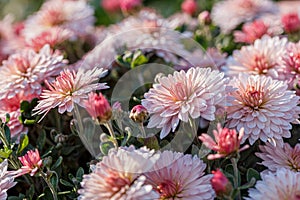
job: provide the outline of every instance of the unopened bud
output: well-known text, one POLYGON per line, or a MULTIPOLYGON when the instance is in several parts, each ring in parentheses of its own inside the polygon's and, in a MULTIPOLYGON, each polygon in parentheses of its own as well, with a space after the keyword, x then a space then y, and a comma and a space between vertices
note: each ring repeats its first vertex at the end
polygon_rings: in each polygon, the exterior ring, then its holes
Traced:
POLYGON ((129 116, 133 121, 138 123, 142 123, 148 118, 148 114, 147 109, 143 106, 141 105, 137 105, 133 107, 131 111, 129 116))

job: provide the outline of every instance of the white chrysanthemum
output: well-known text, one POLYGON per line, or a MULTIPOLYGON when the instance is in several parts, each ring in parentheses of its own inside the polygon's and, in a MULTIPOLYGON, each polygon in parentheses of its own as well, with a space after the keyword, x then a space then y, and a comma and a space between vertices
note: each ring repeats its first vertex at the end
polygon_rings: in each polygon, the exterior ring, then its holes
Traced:
POLYGON ((281 79, 284 69, 281 63, 282 56, 286 53, 285 48, 287 44, 287 39, 285 38, 280 39, 279 37, 275 37, 271 38, 270 36, 264 36, 263 38, 255 41, 253 45, 244 46, 239 50, 235 50, 232 56, 228 60, 225 68, 226 74, 231 75, 229 76, 237 75, 242 72, 243 72, 255 75, 257 74, 270 76, 275 79, 281 79))
POLYGON ((163 128, 160 135, 161 139, 168 135, 171 130, 174 131, 178 125, 180 120, 187 122, 190 117, 194 119, 201 117, 207 120, 211 121, 215 119, 215 112, 218 105, 225 105, 225 84, 227 80, 223 78, 224 74, 215 70, 213 71, 209 68, 191 68, 186 72, 182 71, 176 72, 172 75, 164 76, 157 78, 157 83, 154 83, 152 88, 144 95, 145 99, 142 100, 142 104, 148 111, 151 115, 148 127, 153 128, 151 127, 163 128))
POLYGON ((300 174, 299 172, 295 172, 282 168, 283 169, 279 169, 274 173, 262 174, 262 180, 257 182, 255 186, 255 188, 250 189, 249 192, 249 198, 244 198, 247 200, 299 200, 300 198, 300 174))
POLYGON ((299 142, 293 149, 288 143, 284 143, 283 147, 272 145, 274 144, 268 143, 266 145, 262 146, 259 147, 261 151, 261 153, 256 153, 254 154, 263 160, 261 164, 262 164, 267 167, 270 171, 274 172, 278 169, 280 168, 284 168, 292 170, 298 172, 300 172, 300 146, 299 142))
POLYGON ((13 187, 18 183, 14 182, 14 177, 16 176, 17 172, 18 171, 10 171, 12 172, 7 171, 8 163, 7 159, 6 161, 5 159, 0 165, 0 199, 3 200, 7 199, 7 190, 13 187))
POLYGON ((80 195, 79 199, 84 200, 99 200, 97 199, 106 200, 141 200, 158 199, 159 195, 153 190, 151 185, 145 183, 146 179, 144 175, 140 175, 144 172, 150 170, 155 163, 159 158, 159 154, 155 154, 154 150, 150 151, 146 148, 136 149, 132 146, 125 148, 119 148, 118 150, 114 149, 109 151, 108 156, 105 156, 101 162, 97 163, 93 172, 87 175, 84 175, 83 180, 81 184, 83 188, 78 191, 80 195))
POLYGON ((210 181, 212 177, 211 175, 205 175, 204 171, 207 165, 196 156, 192 157, 192 155, 185 155, 181 153, 173 152, 169 151, 165 151, 161 153, 160 159, 156 163, 151 171, 145 174, 147 178, 147 183, 151 184, 156 191, 160 194, 160 199, 169 200, 180 200, 178 199, 193 200, 195 199, 200 200, 210 200, 215 197, 215 193, 211 185, 210 181))
POLYGON ((239 25, 244 22, 249 21, 256 18, 262 14, 269 13, 274 13, 278 10, 276 6, 271 0, 226 0, 216 3, 214 6, 211 14, 213 22, 220 27, 223 33, 229 33, 239 25))
POLYGON ((18 53, 11 55, 7 60, 3 61, 3 64, 0 68, 0 75, 6 78, 0 79, 0 98, 11 98, 15 97, 18 93, 22 92, 26 95, 40 95, 44 81, 51 81, 56 76, 57 76, 66 64, 66 60, 64 60, 63 56, 57 52, 53 52, 48 45, 46 45, 37 53, 31 49, 27 49, 18 53))
POLYGON ((274 80, 270 77, 255 75, 250 76, 242 73, 238 77, 234 77, 230 82, 231 87, 238 88, 229 94, 236 99, 230 103, 233 104, 228 107, 227 114, 228 124, 226 125, 230 128, 235 128, 239 131, 244 126, 245 132, 242 142, 249 138, 250 145, 259 139, 265 142, 270 139, 283 143, 283 137, 288 138, 292 135, 289 131, 292 127, 291 123, 296 122, 299 116, 300 110, 298 106, 299 101, 299 97, 295 95, 295 92, 288 90, 288 86, 286 82, 274 80))

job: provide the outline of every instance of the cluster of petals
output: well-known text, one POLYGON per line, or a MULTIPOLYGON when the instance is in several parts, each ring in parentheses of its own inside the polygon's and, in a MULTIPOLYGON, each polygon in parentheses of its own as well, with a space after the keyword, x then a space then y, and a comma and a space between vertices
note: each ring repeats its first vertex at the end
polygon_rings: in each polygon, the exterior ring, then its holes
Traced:
POLYGON ((268 0, 224 0, 226 1, 221 1, 215 4, 212 10, 211 16, 214 23, 220 27, 222 32, 228 33, 244 22, 249 21, 260 16, 261 14, 268 13, 276 13, 278 8, 276 6, 272 1, 268 0))
POLYGON ((280 79, 283 75, 284 69, 281 62, 282 56, 286 55, 285 54, 285 48, 287 44, 287 38, 271 37, 266 35, 260 39, 255 40, 254 45, 244 46, 239 50, 234 50, 232 57, 229 58, 226 65, 224 69, 229 76, 237 75, 242 72, 251 74, 266 75, 276 79, 280 79))
POLYGON ((294 148, 289 145, 291 144, 285 143, 284 143, 282 147, 280 146, 276 146, 271 143, 267 143, 266 145, 262 145, 259 147, 261 152, 254 154, 258 157, 262 159, 262 164, 267 167, 269 171, 275 172, 277 169, 281 168, 285 168, 296 172, 300 172, 300 143, 296 144, 294 148))
POLYGON ((10 99, 14 97, 19 93, 23 91, 25 95, 39 95, 42 90, 42 84, 46 81, 50 81, 59 74, 61 70, 65 67, 66 61, 60 53, 56 51, 50 49, 49 45, 45 45, 39 52, 35 52, 34 50, 30 49, 26 49, 17 53, 13 54, 9 56, 8 60, 3 61, 2 66, 0 66, 0 75, 7 78, 0 79, 0 98, 6 98, 10 99))
POLYGON ((27 152, 24 156, 20 157, 19 158, 19 159, 23 166, 21 167, 22 173, 23 174, 30 173, 31 176, 34 176, 38 171, 41 167, 42 165, 42 161, 40 157, 39 152, 36 148, 35 150, 31 150, 27 152))
POLYGON ((20 171, 7 171, 8 165, 8 160, 5 159, 5 160, 0 163, 0 199, 7 199, 7 190, 13 187, 17 184, 14 180, 15 177, 19 176, 20 171))
POLYGON ((174 132, 178 125, 180 120, 186 122, 191 118, 195 119, 201 117, 207 120, 211 121, 215 119, 215 112, 218 106, 224 106, 226 102, 225 99, 226 84, 227 79, 223 78, 224 74, 216 70, 212 70, 209 68, 191 68, 186 72, 182 71, 178 72, 177 71, 167 76, 158 77, 150 90, 144 94, 145 99, 142 100, 142 105, 148 110, 150 117, 148 127, 152 128, 153 127, 162 128, 160 135, 161 139, 167 136, 171 130, 174 132))
POLYGON ((95 69, 84 71, 86 70, 80 69, 77 71, 79 72, 71 71, 67 69, 61 72, 54 82, 50 83, 46 81, 46 85, 47 85, 49 89, 44 89, 41 95, 41 99, 38 104, 33 110, 37 114, 44 114, 44 116, 52 109, 58 107, 58 112, 62 114, 66 111, 71 112, 74 107, 74 103, 84 106, 83 101, 88 98, 88 94, 93 91, 98 90, 105 89, 109 87, 104 83, 97 83, 98 80, 105 75, 106 71, 101 68, 93 68, 95 69))
POLYGON ((147 178, 147 183, 151 184, 156 191, 160 194, 160 199, 168 200, 179 199, 194 200, 192 199, 207 200, 214 199, 215 193, 210 182, 212 175, 205 175, 206 164, 196 156, 189 155, 185 155, 181 153, 169 151, 165 151, 160 154, 160 157, 153 167, 151 171, 144 173, 147 178))
POLYGON ((93 14, 94 16, 94 11, 92 7, 84 0, 72 1, 74 0, 49 0, 43 4, 38 12, 30 16, 24 23, 24 28, 22 33, 26 39, 33 38, 45 31, 54 28, 58 27, 67 30, 71 32, 76 36, 84 36, 89 32, 92 27, 95 20, 93 14))
POLYGON ((118 149, 113 149, 109 151, 108 155, 103 158, 103 160, 96 164, 93 171, 89 174, 83 176, 83 181, 81 182, 82 188, 78 191, 80 195, 79 199, 84 200, 102 199, 105 200, 121 200, 134 199, 138 200, 159 199, 158 193, 154 191, 151 185, 146 183, 146 177, 142 173, 151 169, 155 162, 159 159, 159 155, 155 154, 154 150, 150 150, 144 147, 136 150, 134 146, 128 147, 121 147, 118 149))
POLYGON ((286 138, 292 137, 290 131, 292 127, 291 123, 298 123, 297 119, 298 119, 300 111, 299 105, 299 98, 294 91, 290 91, 286 82, 275 80, 269 77, 258 75, 248 75, 242 72, 238 77, 234 77, 228 84, 237 89, 228 94, 234 99, 231 104, 227 109, 227 118, 228 120, 227 127, 239 130, 243 127, 245 132, 242 143, 248 138, 251 145, 259 139, 265 142, 270 139, 281 144, 282 144, 284 136, 286 138))
POLYGON ((26 133, 28 132, 28 128, 23 126, 19 119, 20 115, 21 115, 20 110, 20 103, 25 100, 27 101, 31 101, 32 99, 38 97, 33 95, 26 96, 25 97, 24 92, 21 92, 14 97, 15 98, 9 99, 6 98, 0 99, 0 119, 2 119, 2 121, 5 121, 6 115, 9 114, 10 118, 8 123, 7 124, 7 125, 10 129, 11 138, 16 138, 18 143, 19 136, 23 133, 27 134, 26 133))
POLYGON ((245 145, 244 147, 240 148, 240 143, 244 135, 244 128, 241 128, 238 135, 236 131, 237 130, 232 129, 224 128, 221 127, 221 123, 217 125, 217 130, 213 130, 213 136, 214 134, 215 141, 212 139, 210 135, 206 134, 202 134, 199 138, 203 143, 206 146, 210 149, 217 152, 217 154, 212 154, 208 155, 208 159, 215 159, 228 156, 230 155, 238 152, 244 150, 250 146, 245 145))
POLYGON ((300 174, 299 172, 295 172, 287 169, 282 168, 275 171, 277 172, 272 173, 270 172, 266 174, 262 174, 262 180, 257 181, 255 188, 253 188, 249 189, 249 198, 244 198, 247 200, 263 200, 267 199, 270 200, 286 199, 293 200, 299 200, 300 198, 300 174))

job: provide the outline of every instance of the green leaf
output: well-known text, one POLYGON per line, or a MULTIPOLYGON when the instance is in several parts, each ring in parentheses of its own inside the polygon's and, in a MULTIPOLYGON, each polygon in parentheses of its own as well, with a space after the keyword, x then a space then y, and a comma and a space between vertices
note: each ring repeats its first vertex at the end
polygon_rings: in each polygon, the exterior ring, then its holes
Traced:
POLYGON ((247 182, 249 182, 253 179, 251 178, 255 178, 255 180, 260 180, 261 178, 259 172, 252 168, 249 168, 247 171, 246 175, 247 179, 247 182))
POLYGON ((144 145, 145 145, 150 149, 159 150, 160 148, 157 138, 154 136, 150 137, 148 137, 144 139, 144 145))
POLYGON ((133 59, 131 63, 131 68, 133 68, 140 65, 147 63, 149 60, 146 56, 142 54, 142 51, 138 50, 140 51, 136 51, 133 56, 133 59))
POLYGON ((7 148, 3 149, 0 149, 0 157, 3 158, 7 159, 10 155, 12 152, 12 150, 10 150, 7 148))
POLYGON ((32 119, 24 119, 26 120, 22 123, 26 125, 31 125, 35 124, 36 120, 34 119, 30 120, 32 119))
POLYGON ((113 148, 114 148, 114 146, 112 142, 108 141, 106 142, 101 142, 100 145, 100 149, 102 153, 102 154, 107 155, 108 155, 109 150, 113 148))
POLYGON ((53 165, 52 164, 51 170, 55 170, 57 168, 61 165, 63 159, 61 155, 53 165))
POLYGON ((20 105, 20 109, 21 113, 24 112, 26 112, 30 110, 30 103, 27 101, 22 101, 20 105))
POLYGON ((10 115, 7 113, 6 116, 5 121, 7 124, 10 120, 10 115))
POLYGON ((53 171, 52 173, 53 173, 51 177, 50 176, 50 181, 53 186, 55 190, 57 190, 58 184, 58 177, 57 173, 53 171))
POLYGON ((27 146, 29 143, 29 139, 27 135, 28 134, 22 134, 20 138, 20 142, 18 146, 17 154, 19 155, 27 146))
POLYGON ((40 152, 43 148, 46 140, 46 133, 44 129, 43 128, 39 134, 38 138, 37 139, 37 147, 39 150, 40 152))
POLYGON ((11 138, 11 133, 9 128, 6 124, 4 127, 4 128, 6 139, 10 144, 11 138))
POLYGON ((242 190, 250 188, 254 186, 256 182, 256 180, 253 176, 250 181, 247 183, 239 187, 240 190, 242 190))
POLYGON ((65 186, 70 187, 74 187, 74 185, 67 181, 62 179, 60 179, 60 183, 65 186))
POLYGON ((82 167, 81 167, 77 170, 76 175, 76 179, 80 181, 80 183, 84 174, 84 171, 82 167))

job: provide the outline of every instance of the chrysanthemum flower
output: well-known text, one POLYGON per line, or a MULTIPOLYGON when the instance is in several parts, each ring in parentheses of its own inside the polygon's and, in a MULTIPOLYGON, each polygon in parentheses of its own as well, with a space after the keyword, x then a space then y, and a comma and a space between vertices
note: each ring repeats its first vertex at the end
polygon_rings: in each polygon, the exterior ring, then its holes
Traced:
POLYGON ((282 24, 284 28, 285 32, 289 33, 296 32, 300 30, 300 18, 298 14, 299 13, 286 13, 288 14, 284 14, 281 19, 282 24))
POLYGON ((168 135, 171 129, 174 132, 179 123, 179 120, 186 122, 191 118, 195 119, 201 117, 210 121, 215 119, 216 106, 225 104, 225 82, 228 80, 223 78, 224 74, 215 70, 213 71, 209 68, 191 68, 186 72, 182 71, 176 72, 172 75, 157 77, 157 83, 154 83, 152 88, 144 95, 145 99, 142 100, 142 104, 148 111, 151 117, 149 122, 148 127, 152 127, 163 128, 160 135, 161 139, 168 135))
POLYGON ((8 162, 5 158, 5 160, 1 162, 0 167, 0 199, 3 200, 7 199, 7 190, 13 187, 17 184, 14 180, 15 177, 18 176, 19 171, 7 171, 8 163, 8 162))
POLYGON ((227 115, 228 122, 227 126, 230 128, 235 128, 239 131, 243 126, 245 134, 242 140, 242 144, 248 137, 250 144, 252 144, 259 139, 265 142, 269 139, 282 143, 283 137, 288 138, 292 135, 289 131, 292 127, 290 123, 298 123, 297 119, 298 119, 300 111, 298 105, 299 101, 299 97, 295 95, 295 92, 288 90, 288 85, 282 81, 274 80, 270 77, 255 75, 248 75, 243 73, 231 80, 230 85, 238 89, 228 94, 235 98, 231 103, 227 110, 228 116, 227 115))
POLYGON ((136 149, 132 146, 129 147, 110 150, 107 157, 106 155, 101 162, 97 163, 92 173, 83 176, 83 181, 81 182, 82 188, 78 191, 82 200, 94 200, 98 199, 109 200, 141 200, 158 199, 159 195, 153 190, 151 185, 145 183, 145 176, 141 175, 143 172, 147 171, 152 167, 159 157, 159 154, 154 154, 154 150, 150 151, 146 148, 136 149))
POLYGON ((74 107, 74 102, 84 107, 83 100, 88 98, 88 94, 93 91, 98 90, 105 89, 109 87, 104 83, 93 83, 98 81, 106 72, 101 68, 95 68, 87 71, 80 69, 77 73, 74 71, 65 70, 62 72, 60 74, 53 83, 46 82, 49 89, 42 92, 41 96, 42 100, 40 100, 37 106, 32 110, 37 112, 34 114, 44 114, 44 116, 52 109, 58 107, 58 112, 62 114, 66 111, 71 112, 74 107))
POLYGON ((222 32, 228 33, 234 29, 239 25, 244 22, 249 21, 256 18, 262 14, 269 13, 274 13, 278 10, 276 6, 271 0, 227 0, 216 3, 214 6, 211 14, 213 22, 221 28, 222 32))
POLYGON ((283 56, 282 54, 282 65, 284 66, 285 80, 287 80, 289 83, 290 89, 295 88, 295 86, 298 82, 300 79, 300 42, 296 43, 289 42, 287 46, 286 47, 286 52, 283 56))
POLYGON ((237 152, 245 150, 245 149, 249 147, 247 145, 241 148, 240 147, 240 143, 244 135, 244 128, 242 128, 239 132, 239 134, 237 134, 236 130, 232 129, 224 128, 221 127, 221 123, 217 125, 217 130, 213 130, 215 141, 207 134, 202 134, 199 138, 203 143, 206 146, 210 149, 217 152, 217 154, 212 154, 208 155, 208 159, 215 159, 228 156, 231 154, 237 153, 237 152))
POLYGON ((3 61, 3 64, 0 68, 0 75, 6 78, 0 79, 0 98, 6 98, 10 99, 14 97, 19 93, 23 91, 25 95, 39 95, 42 90, 42 85, 45 81, 49 81, 59 74, 59 73, 63 68, 66 64, 66 60, 64 60, 63 55, 60 55, 58 51, 53 52, 48 45, 46 45, 37 53, 31 49, 27 49, 19 53, 13 54, 7 60, 3 61))
POLYGON ((86 35, 93 25, 95 20, 93 15, 94 11, 92 7, 84 0, 72 1, 74 0, 49 0, 43 4, 38 12, 31 16, 25 21, 24 26, 23 35, 27 38, 33 38, 46 30, 57 27, 68 30, 77 36, 82 36, 86 35))
POLYGON ((255 21, 248 23, 244 24, 242 28, 242 31, 235 31, 234 34, 234 38, 235 42, 241 42, 251 44, 257 39, 260 39, 264 34, 270 35, 268 31, 268 27, 269 28, 267 24, 265 24, 263 20, 255 20, 255 21))
POLYGON ((197 157, 180 153, 168 151, 162 152, 159 160, 157 161, 152 170, 146 173, 145 174, 147 178, 147 183, 151 184, 156 191, 160 194, 160 199, 168 200, 179 199, 191 200, 195 199, 202 200, 206 199, 209 200, 213 199, 215 197, 215 193, 211 185, 210 181, 212 177, 211 175, 205 175, 204 171, 207 165, 197 157))
POLYGON ((182 4, 181 5, 181 10, 186 13, 192 15, 197 11, 197 6, 198 8, 197 2, 194 0, 184 0, 182 4))
POLYGON ((91 116, 93 119, 97 119, 100 123, 104 123, 108 121, 112 116, 112 109, 109 103, 105 97, 100 93, 99 94, 92 92, 88 94, 88 99, 83 102, 84 106, 87 111, 91 116))
POLYGON ((261 164, 262 164, 267 167, 270 171, 274 172, 278 169, 280 168, 284 168, 289 169, 293 171, 300 172, 300 144, 296 144, 296 145, 293 149, 288 143, 284 143, 283 147, 277 146, 272 145, 271 143, 267 143, 266 145, 262 146, 259 147, 261 151, 261 153, 254 154, 263 160, 261 164))
POLYGON ((299 200, 300 198, 300 173, 295 172, 282 168, 283 169, 279 169, 274 173, 262 174, 262 180, 257 182, 255 186, 255 188, 249 189, 249 198, 246 198, 246 200, 267 200, 265 199, 272 200, 285 200, 283 199, 292 200, 299 200))
POLYGON ((10 119, 7 125, 9 127, 11 135, 11 138, 16 138, 18 143, 19 136, 23 133, 27 133, 28 132, 28 128, 23 126, 20 121, 19 118, 21 114, 20 111, 20 103, 24 100, 30 101, 31 99, 38 97, 36 96, 25 96, 23 92, 20 92, 19 94, 14 97, 15 98, 9 99, 5 98, 0 100, 0 118, 5 122, 6 114, 10 114, 10 119))
POLYGON ((285 53, 285 48, 287 43, 287 39, 285 38, 280 39, 279 37, 275 37, 271 38, 270 36, 264 36, 263 38, 255 41, 253 45, 243 46, 240 50, 236 50, 233 52, 233 56, 229 58, 225 70, 228 75, 237 75, 242 72, 253 74, 257 74, 270 76, 276 79, 280 79, 283 72, 283 68, 281 64, 281 58, 285 53))
POLYGON ((42 161, 40 157, 39 152, 36 148, 33 152, 33 150, 28 151, 24 156, 20 157, 19 158, 19 159, 23 165, 21 168, 23 174, 30 173, 30 176, 34 176, 38 171, 41 167, 42 165, 42 161))

